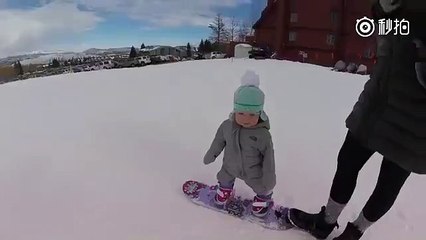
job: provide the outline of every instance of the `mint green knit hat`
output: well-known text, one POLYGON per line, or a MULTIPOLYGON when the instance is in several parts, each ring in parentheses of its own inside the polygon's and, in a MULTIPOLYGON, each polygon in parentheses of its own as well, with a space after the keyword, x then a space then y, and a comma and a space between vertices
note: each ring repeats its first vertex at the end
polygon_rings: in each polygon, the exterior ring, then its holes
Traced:
POLYGON ((264 102, 265 95, 259 87, 260 83, 259 76, 255 72, 248 70, 243 76, 241 80, 241 86, 235 91, 234 96, 234 112, 242 112, 257 113, 259 114, 263 112, 264 102))

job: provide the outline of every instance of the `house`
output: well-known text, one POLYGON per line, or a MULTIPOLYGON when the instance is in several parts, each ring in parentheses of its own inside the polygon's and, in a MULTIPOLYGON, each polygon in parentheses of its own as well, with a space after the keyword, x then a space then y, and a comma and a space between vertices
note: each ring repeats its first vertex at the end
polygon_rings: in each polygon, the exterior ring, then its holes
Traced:
POLYGON ((140 51, 142 55, 157 56, 162 56, 171 55, 177 57, 186 57, 186 46, 184 50, 179 48, 168 46, 149 46, 142 49, 140 51))
POLYGON ((333 66, 339 60, 366 65, 369 69, 374 63, 376 42, 374 37, 364 38, 358 36, 355 30, 356 20, 365 16, 370 17, 370 5, 368 1, 333 0, 314 1, 308 0, 269 0, 258 21, 252 26, 255 31, 254 37, 255 45, 259 47, 267 47, 277 53, 278 58, 296 61, 300 61, 327 66, 333 66))
MULTIPOLYGON (((188 57, 187 51, 187 47, 186 45, 184 46, 177 46, 176 49, 179 49, 181 53, 181 56, 180 57, 184 58, 188 57)), ((190 47, 191 51, 191 56, 193 56, 198 52, 197 47, 192 46, 190 47)))

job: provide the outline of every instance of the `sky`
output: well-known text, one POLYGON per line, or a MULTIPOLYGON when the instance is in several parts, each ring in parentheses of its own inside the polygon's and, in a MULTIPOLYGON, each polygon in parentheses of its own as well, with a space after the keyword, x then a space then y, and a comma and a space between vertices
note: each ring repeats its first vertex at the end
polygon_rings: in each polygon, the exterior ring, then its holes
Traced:
POLYGON ((196 44, 210 35, 209 23, 213 20, 216 14, 220 13, 228 20, 234 17, 239 21, 251 23, 257 20, 266 4, 266 0, 0 0, 0 57, 3 57, 41 51, 82 51, 92 47, 99 48, 139 46, 143 43, 147 45, 186 45, 187 43, 196 44))

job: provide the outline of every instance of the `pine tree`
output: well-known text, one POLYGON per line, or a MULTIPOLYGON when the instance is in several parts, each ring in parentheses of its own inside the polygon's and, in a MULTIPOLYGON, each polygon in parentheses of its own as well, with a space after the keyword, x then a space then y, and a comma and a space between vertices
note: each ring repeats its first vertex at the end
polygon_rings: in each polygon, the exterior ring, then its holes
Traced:
POLYGON ((23 75, 24 71, 23 73, 23 68, 19 60, 14 64, 14 67, 16 74, 20 76, 21 75, 23 75))
POLYGON ((204 45, 205 54, 206 53, 211 53, 213 50, 213 45, 210 40, 205 40, 204 45))
POLYGON ((205 53, 205 47, 204 40, 202 39, 199 45, 198 51, 201 53, 205 53))
POLYGON ((137 53, 135 48, 136 47, 132 46, 129 56, 130 59, 137 57, 137 53))
POLYGON ((56 68, 60 67, 60 62, 55 58, 52 60, 51 67, 56 68))
POLYGON ((187 57, 192 57, 192 51, 190 43, 187 43, 187 48, 186 46, 187 50, 186 48, 187 53, 187 57))

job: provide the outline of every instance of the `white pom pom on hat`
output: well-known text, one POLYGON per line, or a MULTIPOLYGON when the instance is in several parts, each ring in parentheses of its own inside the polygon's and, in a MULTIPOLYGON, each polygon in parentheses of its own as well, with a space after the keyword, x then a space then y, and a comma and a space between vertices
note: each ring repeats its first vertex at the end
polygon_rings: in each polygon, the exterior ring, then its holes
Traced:
POLYGON ((251 70, 247 70, 243 76, 242 75, 241 82, 241 86, 252 86, 259 87, 260 83, 260 79, 258 74, 251 70))
POLYGON ((263 91, 259 88, 260 82, 260 78, 258 74, 251 70, 247 70, 244 74, 241 79, 241 86, 235 91, 234 96, 234 106, 233 113, 238 112, 247 112, 260 113, 260 118, 265 121, 268 120, 268 116, 266 114, 263 110, 264 100, 265 97, 263 91))

